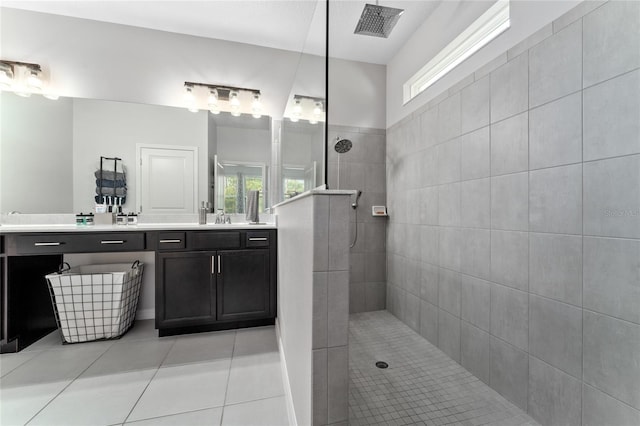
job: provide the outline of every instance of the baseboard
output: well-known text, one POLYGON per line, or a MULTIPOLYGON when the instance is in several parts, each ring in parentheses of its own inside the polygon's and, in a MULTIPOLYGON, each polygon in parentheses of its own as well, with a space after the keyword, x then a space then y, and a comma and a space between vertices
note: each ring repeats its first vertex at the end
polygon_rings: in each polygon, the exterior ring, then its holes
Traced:
POLYGON ((137 310, 135 319, 138 320, 142 320, 155 319, 155 309, 151 308, 147 309, 139 309, 137 310))
POLYGON ((278 344, 280 357, 282 377, 285 394, 285 398, 286 402, 289 424, 293 426, 298 426, 297 420, 295 414, 295 409, 293 403, 292 395, 287 366, 283 344, 281 337, 278 318, 276 318, 276 324, 275 322, 278 344))

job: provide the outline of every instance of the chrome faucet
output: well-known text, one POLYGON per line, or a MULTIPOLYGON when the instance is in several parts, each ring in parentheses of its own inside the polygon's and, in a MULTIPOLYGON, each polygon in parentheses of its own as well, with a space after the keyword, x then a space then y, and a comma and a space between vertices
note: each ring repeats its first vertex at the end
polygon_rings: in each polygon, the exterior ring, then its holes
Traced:
POLYGON ((215 224, 231 224, 231 217, 230 215, 226 215, 222 209, 218 209, 216 215, 215 224))

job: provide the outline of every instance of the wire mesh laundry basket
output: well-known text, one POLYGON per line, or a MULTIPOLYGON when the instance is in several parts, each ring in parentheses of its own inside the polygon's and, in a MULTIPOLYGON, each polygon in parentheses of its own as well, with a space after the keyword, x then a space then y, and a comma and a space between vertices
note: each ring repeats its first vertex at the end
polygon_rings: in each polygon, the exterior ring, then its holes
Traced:
POLYGON ((67 269, 62 268, 59 272, 46 275, 57 323, 64 343, 72 343, 119 338, 132 326, 135 317, 139 296, 144 264, 136 260, 133 264, 105 264, 87 265, 70 268, 66 263, 67 269))

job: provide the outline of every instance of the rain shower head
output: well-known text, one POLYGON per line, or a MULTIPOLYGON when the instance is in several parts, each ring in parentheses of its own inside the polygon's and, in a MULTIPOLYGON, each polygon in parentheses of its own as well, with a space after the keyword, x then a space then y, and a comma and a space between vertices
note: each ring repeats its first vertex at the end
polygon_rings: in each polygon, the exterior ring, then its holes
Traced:
POLYGON ((334 146, 335 151, 341 154, 348 152, 352 147, 352 143, 350 140, 346 139, 341 139, 340 137, 336 137, 336 142, 334 146))
POLYGON ((379 6, 376 0, 376 5, 366 3, 364 9, 354 32, 356 34, 387 38, 391 32, 404 11, 403 9, 391 8, 392 7, 379 6))

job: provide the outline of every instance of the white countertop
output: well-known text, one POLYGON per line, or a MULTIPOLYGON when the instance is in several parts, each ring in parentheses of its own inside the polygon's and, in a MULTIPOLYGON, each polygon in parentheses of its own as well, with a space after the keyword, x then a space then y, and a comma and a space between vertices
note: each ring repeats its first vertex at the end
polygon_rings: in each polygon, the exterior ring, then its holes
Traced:
POLYGON ((203 230, 208 230, 273 229, 277 228, 275 224, 250 224, 246 223, 224 224, 209 224, 203 225, 187 223, 141 223, 136 225, 93 225, 87 226, 71 224, 4 224, 0 225, 0 234, 34 232, 40 233, 69 232, 127 232, 140 231, 203 230))

